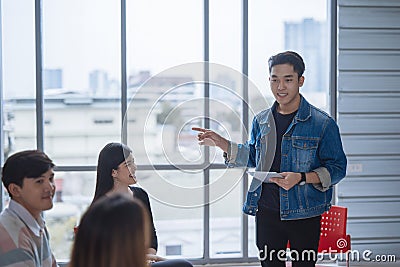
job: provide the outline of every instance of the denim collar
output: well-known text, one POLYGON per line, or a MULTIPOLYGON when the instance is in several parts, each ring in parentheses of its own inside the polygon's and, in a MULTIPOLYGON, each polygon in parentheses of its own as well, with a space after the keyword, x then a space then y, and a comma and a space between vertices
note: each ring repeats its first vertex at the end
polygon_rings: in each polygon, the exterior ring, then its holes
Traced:
MULTIPOLYGON (((304 121, 308 120, 311 116, 311 107, 308 101, 300 94, 300 103, 299 108, 294 118, 295 121, 304 121)), ((277 109, 278 103, 276 100, 273 105, 270 109, 272 111, 277 109)))
POLYGON ((301 98, 299 108, 295 118, 296 121, 304 121, 308 120, 311 116, 311 107, 310 105, 305 98, 301 95, 300 96, 301 98))

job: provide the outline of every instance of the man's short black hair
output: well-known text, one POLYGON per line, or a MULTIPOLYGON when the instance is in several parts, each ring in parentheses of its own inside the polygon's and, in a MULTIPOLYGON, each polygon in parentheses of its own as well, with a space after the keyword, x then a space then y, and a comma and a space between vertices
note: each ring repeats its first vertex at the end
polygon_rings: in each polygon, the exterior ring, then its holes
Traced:
POLYGON ((302 58, 298 53, 291 51, 284 51, 286 52, 279 53, 275 55, 270 57, 268 61, 269 69, 270 74, 273 66, 283 64, 289 64, 293 66, 294 67, 294 71, 298 74, 298 78, 300 78, 303 74, 305 70, 305 64, 302 58))
POLYGON ((7 190, 10 184, 13 183, 21 187, 22 187, 24 178, 36 178, 40 176, 47 171, 55 166, 51 159, 43 152, 39 150, 27 150, 18 152, 10 156, 6 161, 3 167, 2 172, 2 181, 7 190))

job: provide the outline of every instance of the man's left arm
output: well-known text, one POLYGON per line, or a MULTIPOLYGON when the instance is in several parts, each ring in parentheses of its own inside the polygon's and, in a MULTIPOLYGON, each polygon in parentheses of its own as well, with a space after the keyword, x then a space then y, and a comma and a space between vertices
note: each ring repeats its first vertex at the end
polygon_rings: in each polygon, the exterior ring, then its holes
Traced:
POLYGON ((323 135, 320 142, 317 153, 321 166, 313 170, 312 173, 315 173, 319 180, 319 182, 315 183, 311 181, 316 189, 323 191, 328 190, 331 186, 336 184, 345 177, 346 173, 347 161, 346 156, 344 152, 338 127, 336 123, 333 119, 329 119, 323 135))

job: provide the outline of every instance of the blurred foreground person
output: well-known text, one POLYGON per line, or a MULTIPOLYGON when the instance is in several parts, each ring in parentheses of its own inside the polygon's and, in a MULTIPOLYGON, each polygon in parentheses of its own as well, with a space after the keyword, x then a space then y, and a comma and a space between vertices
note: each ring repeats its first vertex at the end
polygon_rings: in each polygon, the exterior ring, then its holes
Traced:
POLYGON ((86 211, 81 220, 79 225, 79 229, 76 234, 71 256, 69 267, 146 267, 146 251, 148 247, 150 237, 149 218, 146 210, 140 202, 126 197, 120 194, 115 194, 112 196, 103 198, 96 202, 86 211))

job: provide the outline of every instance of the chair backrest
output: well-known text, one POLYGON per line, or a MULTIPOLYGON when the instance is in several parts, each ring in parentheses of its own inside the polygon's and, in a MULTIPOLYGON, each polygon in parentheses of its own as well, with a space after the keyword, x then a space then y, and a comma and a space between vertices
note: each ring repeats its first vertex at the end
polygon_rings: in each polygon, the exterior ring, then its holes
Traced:
POLYGON ((321 219, 321 233, 319 246, 318 251, 321 252, 335 251, 339 253, 348 251, 350 248, 350 237, 346 234, 347 216, 347 208, 339 206, 332 206, 329 211, 323 213, 321 219))

